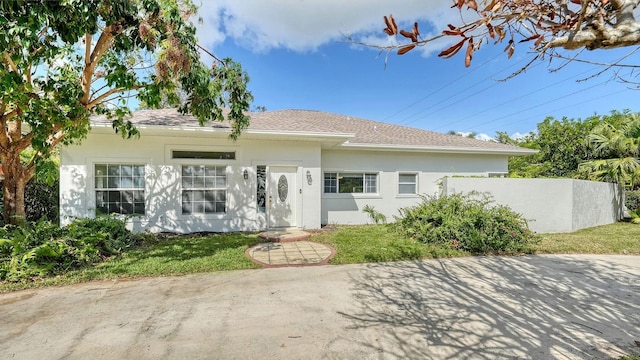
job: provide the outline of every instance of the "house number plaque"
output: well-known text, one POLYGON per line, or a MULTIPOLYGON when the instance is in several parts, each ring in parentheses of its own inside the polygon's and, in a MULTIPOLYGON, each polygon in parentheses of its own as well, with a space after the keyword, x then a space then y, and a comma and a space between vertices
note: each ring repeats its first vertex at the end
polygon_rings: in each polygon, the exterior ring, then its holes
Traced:
POLYGON ((281 175, 278 181, 278 186, 277 184, 279 198, 281 202, 285 202, 287 198, 288 192, 288 183, 285 175, 281 175))

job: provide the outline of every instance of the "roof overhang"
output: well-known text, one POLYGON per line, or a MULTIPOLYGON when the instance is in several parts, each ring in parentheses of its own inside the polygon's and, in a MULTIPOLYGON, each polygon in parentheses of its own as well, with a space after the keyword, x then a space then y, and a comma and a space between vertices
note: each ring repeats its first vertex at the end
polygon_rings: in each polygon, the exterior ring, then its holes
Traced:
MULTIPOLYGON (((237 140, 295 141, 303 141, 320 142, 323 149, 382 151, 414 152, 433 153, 472 154, 518 156, 536 154, 537 150, 516 147, 511 149, 472 147, 426 146, 418 145, 374 144, 349 143, 349 140, 354 138, 355 134, 349 133, 313 132, 269 130, 259 130, 245 129, 237 140)), ((228 138, 231 131, 227 128, 183 126, 141 125, 139 123, 136 127, 142 135, 157 136, 188 137, 228 138)), ((92 124, 92 132, 100 134, 114 134, 114 129, 110 124, 104 123, 92 124)))
MULTIPOLYGON (((238 139, 240 140, 304 141, 320 142, 323 148, 332 148, 340 145, 355 137, 355 134, 350 133, 313 132, 270 130, 260 130, 244 129, 238 139)), ((227 128, 184 126, 137 125, 135 125, 142 135, 157 136, 187 137, 228 138, 231 131, 227 128)), ((92 132, 100 134, 107 134, 115 132, 110 124, 101 124, 92 124, 92 132)))
POLYGON ((469 154, 485 154, 514 156, 529 155, 539 152, 536 150, 523 148, 505 149, 496 148, 464 147, 430 146, 410 145, 376 144, 364 144, 344 143, 339 147, 340 149, 378 151, 392 151, 413 152, 436 153, 469 154))

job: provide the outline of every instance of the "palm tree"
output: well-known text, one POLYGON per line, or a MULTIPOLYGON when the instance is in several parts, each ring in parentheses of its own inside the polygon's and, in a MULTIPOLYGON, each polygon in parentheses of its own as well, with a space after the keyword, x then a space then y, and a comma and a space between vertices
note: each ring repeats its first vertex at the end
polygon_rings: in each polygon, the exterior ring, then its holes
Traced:
POLYGON ((594 157, 599 159, 581 163, 578 170, 592 180, 615 182, 633 187, 640 179, 640 163, 638 158, 640 154, 640 114, 615 113, 610 119, 596 126, 592 131, 587 140, 593 152, 594 157))

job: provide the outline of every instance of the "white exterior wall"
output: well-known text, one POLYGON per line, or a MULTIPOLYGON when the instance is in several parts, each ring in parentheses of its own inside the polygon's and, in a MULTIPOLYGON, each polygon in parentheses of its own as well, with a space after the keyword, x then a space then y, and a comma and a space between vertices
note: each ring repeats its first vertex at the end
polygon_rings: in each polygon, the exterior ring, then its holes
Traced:
POLYGON ((322 224, 364 224, 370 221, 368 215, 361 210, 367 205, 373 206, 375 210, 386 215, 388 219, 392 220, 393 215, 398 215, 398 209, 415 205, 421 200, 420 195, 410 195, 398 194, 398 178, 400 173, 416 173, 418 180, 417 193, 431 195, 439 193, 441 180, 447 176, 487 176, 491 173, 507 173, 508 157, 504 155, 442 154, 413 152, 334 150, 322 150, 322 172, 372 172, 378 174, 378 194, 325 194, 321 182, 322 202, 322 224))
POLYGON ((74 218, 95 217, 95 196, 94 163, 122 163, 145 164, 145 175, 146 215, 133 217, 129 221, 133 230, 181 232, 215 231, 219 232, 260 230, 268 227, 265 214, 257 213, 256 196, 256 165, 297 167, 296 190, 296 227, 314 229, 320 227, 320 216, 321 202, 319 188, 321 184, 320 157, 320 144, 316 142, 241 140, 233 142, 224 137, 200 137, 147 135, 143 132, 139 139, 125 140, 114 134, 91 133, 81 145, 64 147, 61 152, 60 206, 61 224, 67 224, 74 218), (227 214, 181 215, 181 164, 227 165, 227 214), (236 151, 236 160, 171 159, 171 150, 224 151, 236 151), (243 173, 245 169, 249 172, 249 180, 244 180, 243 173), (313 179, 311 186, 307 181, 307 170, 313 179))
POLYGON ((619 186, 615 184, 569 179, 516 179, 512 178, 496 179, 466 178, 447 178, 444 182, 444 194, 465 193, 476 191, 491 194, 496 203, 508 206, 514 211, 521 214, 526 219, 531 230, 540 233, 572 232, 584 228, 613 223, 621 219, 622 215, 622 192, 619 186))

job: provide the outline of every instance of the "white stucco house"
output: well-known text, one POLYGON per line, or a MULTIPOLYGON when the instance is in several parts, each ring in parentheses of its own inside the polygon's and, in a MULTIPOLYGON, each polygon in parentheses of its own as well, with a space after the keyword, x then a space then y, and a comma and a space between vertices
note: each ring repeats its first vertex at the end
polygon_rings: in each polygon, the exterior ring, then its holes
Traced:
POLYGON ((75 218, 92 217, 102 213, 119 213, 129 215, 130 226, 136 231, 200 232, 256 231, 271 228, 289 227, 315 229, 327 224, 360 224, 368 222, 368 216, 361 210, 368 204, 387 216, 396 215, 399 208, 413 205, 420 201, 419 194, 437 193, 439 180, 446 176, 498 176, 507 172, 507 161, 510 156, 526 155, 534 151, 512 146, 317 111, 288 110, 251 113, 251 126, 234 142, 228 138, 229 128, 222 123, 211 123, 202 128, 194 117, 181 115, 174 110, 145 110, 135 112, 131 119, 140 132, 141 138, 125 140, 113 131, 110 121, 101 117, 92 118, 92 130, 82 144, 64 147, 61 151, 60 184, 61 224, 66 224, 75 218))

